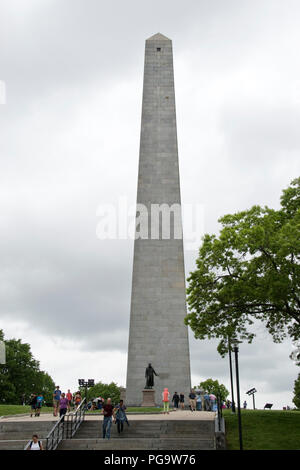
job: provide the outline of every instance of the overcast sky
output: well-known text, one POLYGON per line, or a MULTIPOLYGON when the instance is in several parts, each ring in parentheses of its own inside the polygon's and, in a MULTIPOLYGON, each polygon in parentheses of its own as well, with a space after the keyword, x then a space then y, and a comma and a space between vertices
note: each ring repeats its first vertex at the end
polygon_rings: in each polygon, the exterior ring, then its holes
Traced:
MULTIPOLYGON (((136 0, 0 0, 0 78, 6 85, 6 103, 0 105, 0 226, 1 234, 0 257, 0 325, 7 338, 18 337, 30 343, 35 356, 63 389, 76 387, 78 378, 113 381, 125 386, 133 252, 133 240, 100 240, 96 237, 97 209, 103 203, 116 203, 121 196, 134 205, 136 196, 145 39, 160 31, 173 41, 182 203, 202 204, 204 212, 203 231, 217 233, 219 216, 260 204, 278 207, 281 192, 299 173, 300 66, 299 61, 300 29, 300 4, 298 0, 159 0, 146 1, 136 0)), ((277 409, 291 403, 293 383, 299 371, 289 358, 292 343, 274 344, 262 325, 253 344, 240 346, 241 398, 254 385, 257 389, 257 403, 260 408, 269 400, 277 409)), ((215 341, 197 341, 190 335, 193 385, 208 377, 217 378, 229 386, 227 361, 218 357, 215 341)), ((185 250, 186 274, 193 270, 197 251, 185 250)))

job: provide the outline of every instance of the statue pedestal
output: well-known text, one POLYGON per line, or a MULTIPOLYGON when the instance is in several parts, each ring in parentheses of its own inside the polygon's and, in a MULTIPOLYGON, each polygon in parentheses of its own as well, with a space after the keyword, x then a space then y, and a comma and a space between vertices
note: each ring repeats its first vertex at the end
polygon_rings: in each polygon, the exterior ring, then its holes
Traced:
POLYGON ((143 389, 142 394, 143 392, 143 400, 141 406, 144 407, 155 407, 155 390, 153 389, 143 389))

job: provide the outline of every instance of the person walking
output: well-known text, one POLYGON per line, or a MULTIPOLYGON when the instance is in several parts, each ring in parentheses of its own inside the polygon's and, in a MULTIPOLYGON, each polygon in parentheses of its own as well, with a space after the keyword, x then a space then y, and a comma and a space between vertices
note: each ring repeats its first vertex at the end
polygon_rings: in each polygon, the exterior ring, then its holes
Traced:
POLYGON ((196 409, 197 411, 201 411, 202 409, 202 397, 200 393, 197 394, 196 403, 196 409))
POLYGON ((185 398, 183 393, 180 393, 180 398, 179 396, 180 400, 180 406, 183 411, 185 406, 184 404, 184 400, 185 398))
POLYGON ((117 425, 117 429, 119 434, 124 431, 123 430, 124 426, 124 422, 126 422, 129 427, 129 423, 126 414, 126 407, 123 400, 120 400, 119 404, 114 408, 114 421, 117 425))
POLYGON ((30 400, 31 413, 30 417, 34 416, 33 415, 33 412, 36 416, 37 395, 36 397, 36 394, 32 394, 30 400))
POLYGON ((27 446, 27 450, 44 450, 42 442, 38 439, 38 435, 36 434, 35 433, 32 437, 32 439, 28 447, 27 446))
POLYGON ((114 408, 113 407, 111 403, 111 398, 107 398, 106 404, 103 407, 102 412, 104 417, 103 418, 103 423, 102 427, 103 431, 103 439, 108 438, 106 439, 110 439, 110 434, 112 422, 112 417, 114 408))
POLYGON ((44 398, 42 394, 39 394, 36 398, 36 411, 35 416, 38 417, 40 416, 41 409, 44 401, 44 398))
POLYGON ((164 391, 162 393, 162 399, 164 406, 164 414, 169 414, 169 410, 170 394, 168 390, 168 388, 164 388, 164 391))
POLYGON ((75 393, 74 402, 75 408, 77 408, 80 404, 82 400, 82 397, 80 391, 79 391, 75 393))
POLYGON ((59 386, 56 386, 56 387, 53 394, 53 414, 56 418, 57 417, 59 410, 59 404, 61 396, 61 392, 59 386))
POLYGON ((68 411, 70 411, 72 403, 72 400, 73 396, 69 388, 66 395, 66 397, 68 400, 68 411))
POLYGON ((172 398, 172 402, 175 410, 178 410, 178 406, 179 404, 180 398, 177 392, 175 390, 175 392, 172 398))
POLYGON ((247 401, 245 400, 243 404, 243 408, 246 409, 247 407, 247 401))
POLYGON ((196 395, 193 389, 192 389, 189 395, 189 402, 190 408, 192 412, 196 410, 196 395))
MULTIPOLYGON (((69 402, 64 392, 63 394, 62 392, 61 397, 59 403, 59 413, 60 417, 61 417, 65 415, 67 411, 69 402)), ((64 418, 61 420, 64 421, 64 418)))
POLYGON ((216 397, 212 392, 209 396, 210 402, 210 410, 212 411, 216 411, 216 397))
POLYGON ((205 411, 211 411, 210 402, 210 397, 207 391, 206 393, 205 391, 204 395, 204 399, 205 411))

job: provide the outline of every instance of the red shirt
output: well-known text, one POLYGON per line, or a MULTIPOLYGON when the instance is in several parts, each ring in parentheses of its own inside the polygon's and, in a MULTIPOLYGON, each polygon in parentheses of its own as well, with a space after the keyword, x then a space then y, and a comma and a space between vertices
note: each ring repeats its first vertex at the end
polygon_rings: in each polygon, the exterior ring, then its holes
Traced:
POLYGON ((113 412, 113 406, 110 404, 108 404, 103 407, 104 412, 104 416, 107 417, 108 417, 112 416, 113 412))
POLYGON ((72 394, 71 393, 67 393, 66 396, 69 401, 73 400, 72 399, 72 394))

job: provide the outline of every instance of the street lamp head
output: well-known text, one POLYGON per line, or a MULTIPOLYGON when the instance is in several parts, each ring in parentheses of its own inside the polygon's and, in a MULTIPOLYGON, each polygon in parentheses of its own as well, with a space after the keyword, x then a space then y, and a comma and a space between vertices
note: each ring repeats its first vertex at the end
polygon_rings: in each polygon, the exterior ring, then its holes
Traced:
POLYGON ((78 379, 79 386, 84 387, 93 387, 95 383, 94 379, 88 379, 88 381, 87 381, 84 379, 78 379))
POLYGON ((235 338, 235 339, 232 340, 232 343, 234 352, 238 352, 239 350, 239 344, 243 342, 239 340, 235 338))

